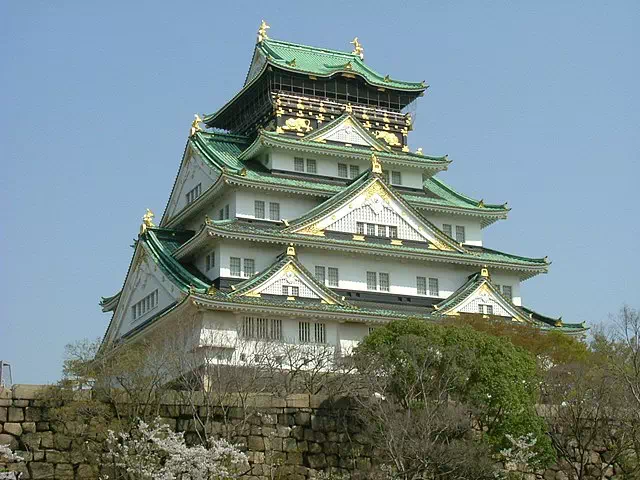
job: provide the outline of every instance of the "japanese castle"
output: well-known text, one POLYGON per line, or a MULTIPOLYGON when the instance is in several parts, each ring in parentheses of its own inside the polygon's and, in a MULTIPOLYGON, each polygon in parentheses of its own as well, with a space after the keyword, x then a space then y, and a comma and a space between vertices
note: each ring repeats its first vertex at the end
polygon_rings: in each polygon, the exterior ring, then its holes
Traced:
POLYGON ((548 258, 531 258, 490 249, 483 245, 483 230, 508 216, 507 204, 493 204, 462 194, 437 177, 452 164, 446 156, 432 156, 409 146, 408 137, 413 128, 412 108, 428 87, 424 82, 407 82, 377 72, 365 60, 364 49, 356 37, 345 52, 270 39, 263 21, 245 82, 235 96, 215 112, 193 121, 167 205, 157 226, 147 209, 122 289, 115 295, 101 300, 102 311, 113 313, 102 347, 160 335, 186 318, 196 319, 195 346, 214 347, 232 354, 235 339, 279 341, 294 344, 323 344, 334 348, 337 355, 347 354, 371 329, 397 319, 416 318, 431 322, 465 313, 579 335, 586 330, 585 324, 571 324, 537 313, 522 302, 521 282, 548 271, 548 258), (220 337, 205 334, 220 331, 220 337))

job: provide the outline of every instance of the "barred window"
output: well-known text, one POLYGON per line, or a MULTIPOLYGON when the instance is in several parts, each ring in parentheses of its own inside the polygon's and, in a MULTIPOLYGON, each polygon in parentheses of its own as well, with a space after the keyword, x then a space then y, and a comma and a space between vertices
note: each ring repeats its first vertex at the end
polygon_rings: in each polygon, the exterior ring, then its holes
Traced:
POLYGON ((243 276, 248 278, 253 276, 255 273, 255 260, 253 259, 245 258, 244 261, 244 267, 243 276))
POLYGON ((427 293, 427 288, 426 277, 417 276, 416 279, 417 294, 420 295, 426 295, 427 293))
POLYGON ((276 202, 271 202, 269 203, 270 213, 269 211, 270 216, 270 220, 280 220, 280 204, 276 202))
POLYGON ((314 342, 317 343, 325 343, 326 341, 326 324, 322 323, 315 323, 314 326, 314 342))
POLYGON ((315 276, 317 281, 323 285, 325 284, 326 274, 326 270, 324 266, 315 266, 315 276))
POLYGON ((225 219, 229 219, 230 215, 230 211, 229 204, 228 204, 224 206, 225 212, 225 219))
POLYGON ((349 178, 351 178, 352 179, 357 177, 360 173, 360 167, 357 165, 350 165, 349 168, 349 178))
POLYGON ((338 287, 339 283, 339 272, 338 268, 333 267, 329 267, 328 270, 328 286, 333 287, 338 287))
POLYGON ((383 272, 379 273, 379 287, 380 291, 389 292, 390 288, 389 275, 388 273, 381 273, 383 272))
POLYGON ((304 172, 304 159, 299 157, 294 157, 294 170, 298 172, 304 172))
POLYGON ((222 207, 219 211, 219 218, 220 220, 224 220, 224 210, 222 207))
POLYGON ((401 172, 397 171, 392 171, 391 179, 391 183, 395 185, 402 185, 401 172))
POLYGON ((326 343, 326 323, 299 322, 299 341, 303 343, 326 343))
POLYGON ((493 315, 493 305, 486 305, 486 313, 489 315, 493 315))
POLYGON ((299 341, 304 343, 308 343, 311 341, 311 337, 310 332, 311 330, 310 326, 310 322, 299 322, 299 341))
POLYGON ((478 304, 479 313, 483 314, 492 315, 493 315, 493 305, 482 304, 478 304))
POLYGON ((365 233, 365 223, 361 222, 357 222, 356 227, 357 225, 357 233, 360 235, 364 235, 365 233))
POLYGON ((367 289, 370 290, 377 290, 377 274, 378 273, 369 271, 368 270, 366 279, 367 281, 367 289))
POLYGON ((513 300, 512 286, 503 285, 502 290, 504 296, 510 300, 513 300))
POLYGON ((398 234, 397 227, 395 226, 390 226, 388 227, 389 231, 389 238, 397 238, 398 234))
POLYGON ((464 226, 456 226, 456 241, 460 243, 464 243, 466 241, 465 228, 464 226))
POLYGON ((132 315, 134 320, 147 313, 158 305, 158 291, 157 289, 152 292, 136 303, 132 307, 132 315))
POLYGON ((348 176, 348 168, 346 164, 338 163, 338 177, 345 178, 349 177, 348 176))
POLYGON ((238 257, 230 257, 230 276, 235 277, 241 277, 241 259, 238 257))
POLYGON ((376 225, 374 224, 367 224, 367 235, 370 236, 375 236, 376 234, 376 225))
POLYGON ((254 214, 255 218, 264 219, 265 217, 265 203, 264 201, 256 200, 254 203, 254 214))
POLYGON ((443 224, 443 232, 450 237, 452 237, 452 225, 450 224, 443 224))
POLYGON ((429 278, 429 296, 436 297, 440 296, 439 295, 439 282, 437 278, 429 278))
POLYGON ((201 192, 201 183, 199 183, 192 189, 188 192, 187 191, 186 198, 187 204, 191 204, 196 199, 200 196, 201 192))
POLYGON ((313 174, 317 173, 317 163, 315 159, 308 159, 306 160, 307 168, 307 173, 311 173, 313 174))
POLYGON ((255 338, 269 340, 282 340, 282 320, 278 319, 271 319, 256 317, 243 317, 241 332, 242 337, 247 338, 255 338))
POLYGON ((214 267, 215 267, 215 254, 216 253, 212 252, 206 256, 206 271, 208 271, 214 267))

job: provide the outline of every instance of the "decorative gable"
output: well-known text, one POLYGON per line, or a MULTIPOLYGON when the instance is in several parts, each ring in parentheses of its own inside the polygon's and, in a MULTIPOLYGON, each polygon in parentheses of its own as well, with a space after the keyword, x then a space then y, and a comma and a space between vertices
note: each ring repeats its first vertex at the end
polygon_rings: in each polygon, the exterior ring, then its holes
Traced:
MULTIPOLYGON (((397 242, 405 240, 428 242, 430 248, 451 251, 461 251, 460 247, 441 233, 432 224, 422 217, 392 192, 386 184, 377 176, 373 176, 362 187, 332 206, 327 205, 326 210, 315 216, 313 221, 303 222, 291 230, 295 233, 325 236, 325 231, 333 231, 353 234, 355 240, 364 240, 364 236, 373 236, 388 237, 397 242), (390 228, 395 229, 392 236, 390 228)), ((334 199, 330 199, 325 203, 330 203, 334 199)))
POLYGON ((290 246, 287 255, 259 275, 236 286, 230 296, 237 296, 260 297, 264 295, 274 295, 318 300, 328 304, 343 304, 342 300, 330 290, 318 283, 314 277, 296 260, 294 247, 290 246))
POLYGON ((374 137, 350 114, 345 114, 321 129, 312 134, 307 136, 306 140, 311 140, 319 142, 333 142, 342 143, 348 145, 356 145, 365 147, 369 147, 377 151, 388 150, 388 147, 381 143, 374 137))

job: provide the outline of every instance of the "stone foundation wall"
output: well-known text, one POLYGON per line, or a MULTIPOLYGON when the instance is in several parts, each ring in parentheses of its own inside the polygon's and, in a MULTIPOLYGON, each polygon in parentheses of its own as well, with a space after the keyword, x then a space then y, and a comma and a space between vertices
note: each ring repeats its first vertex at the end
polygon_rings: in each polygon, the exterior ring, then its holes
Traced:
MULTIPOLYGON (((314 477, 319 471, 347 474, 353 478, 370 478, 370 473, 375 467, 379 453, 358 430, 357 425, 349 419, 344 410, 329 403, 325 397, 302 395, 291 395, 285 399, 264 395, 251 397, 251 414, 247 417, 246 410, 232 409, 228 412, 228 420, 240 426, 236 440, 248 454, 252 472, 245 478, 256 480, 290 479, 301 480, 314 477)), ((40 386, 16 385, 12 390, 0 389, 0 444, 7 444, 25 459, 23 463, 5 465, 8 470, 20 473, 22 477, 0 473, 0 478, 87 480, 98 478, 98 466, 85 463, 84 456, 71 448, 73 440, 51 421, 48 409, 39 398, 40 386)), ((180 431, 185 431, 186 440, 196 435, 191 406, 181 404, 175 399, 161 409, 162 419, 180 431)), ((605 450, 591 453, 590 480, 613 477, 616 473, 612 467, 602 472, 603 465, 601 455, 607 455, 605 450)), ((524 476, 528 480, 569 480, 568 476, 557 467, 524 476)), ((216 424, 214 419, 214 428, 224 429, 223 423, 216 424)))

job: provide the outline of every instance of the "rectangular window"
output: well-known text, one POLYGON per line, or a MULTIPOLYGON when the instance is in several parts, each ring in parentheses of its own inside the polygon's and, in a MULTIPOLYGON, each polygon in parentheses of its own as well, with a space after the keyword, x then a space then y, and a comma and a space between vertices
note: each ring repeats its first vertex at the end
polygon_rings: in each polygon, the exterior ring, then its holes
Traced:
POLYGON ((357 177, 360 173, 360 169, 358 165, 350 165, 349 168, 349 178, 351 178, 352 179, 357 177))
POLYGON ((152 292, 136 303, 132 307, 132 315, 134 320, 145 314, 156 307, 158 304, 158 291, 157 289, 152 292))
POLYGON ((389 172, 385 170, 384 169, 382 174, 385 182, 388 183, 389 183, 389 172))
POLYGON ((437 278, 429 278, 429 296, 435 297, 439 297, 439 282, 437 278))
POLYGON ((269 216, 270 220, 280 220, 280 204, 276 202, 270 202, 269 205, 269 216))
POLYGON ((245 338, 254 338, 255 334, 255 324, 256 322, 254 317, 244 317, 242 325, 242 336, 245 338))
POLYGON ((314 323, 314 342, 317 343, 325 343, 326 341, 326 324, 322 323, 314 323))
POLYGON ((253 259, 245 258, 243 268, 244 266, 243 275, 243 276, 247 278, 252 277, 255 273, 255 260, 253 259))
POLYGON ((186 196, 187 204, 191 204, 196 199, 200 196, 201 192, 201 183, 198 184, 186 194, 186 196))
POLYGON ((324 266, 316 266, 315 269, 315 276, 317 281, 323 285, 325 284, 326 274, 325 276, 326 271, 324 266))
POLYGON ((298 297, 299 295, 299 287, 297 286, 282 285, 282 295, 294 297, 298 297))
POLYGON ((513 300, 512 286, 503 285, 502 290, 504 296, 510 300, 513 300))
POLYGON ((486 313, 489 315, 493 315, 493 305, 486 305, 486 313))
POLYGON ((348 168, 346 164, 338 163, 338 177, 345 178, 349 177, 348 176, 348 168))
POLYGON ((464 226, 456 226, 456 241, 460 243, 464 243, 466 241, 465 228, 464 226))
POLYGON ((299 157, 294 157, 294 170, 297 172, 304 172, 304 159, 299 157))
POLYGON ((389 233, 389 238, 397 238, 397 227, 395 226, 390 226, 388 227, 389 233))
POLYGON ((391 179, 391 183, 394 185, 402 185, 401 174, 401 172, 397 171, 392 171, 391 179))
POLYGON ((230 257, 230 276, 235 277, 241 277, 241 259, 238 257, 230 257))
POLYGON ((387 235, 387 227, 384 225, 377 225, 377 236, 382 237, 386 237, 387 235))
POLYGON ((479 313, 483 314, 492 315, 493 315, 493 305, 480 304, 478 305, 479 313))
POLYGON ((365 224, 362 222, 357 222, 357 233, 360 235, 364 235, 365 233, 365 224))
POLYGON ((264 219, 265 217, 265 202, 263 201, 256 200, 254 203, 254 214, 255 218, 264 219))
POLYGON ((338 287, 339 283, 339 272, 338 268, 333 267, 329 267, 328 270, 328 286, 333 287, 338 287))
POLYGON ((241 333, 242 337, 247 338, 254 338, 270 340, 282 340, 282 321, 278 319, 270 319, 257 317, 243 317, 241 333))
POLYGON ((416 279, 417 294, 420 295, 426 295, 427 293, 427 288, 426 277, 417 276, 416 279))
POLYGON ((208 271, 213 268, 215 267, 215 254, 216 253, 212 252, 206 256, 206 271, 208 271))
POLYGON ((377 273, 368 271, 367 274, 367 289, 370 290, 377 290, 377 273))
POLYGON ((376 234, 376 228, 375 224, 367 224, 367 235, 370 236, 375 236, 376 234))
POLYGON ((388 273, 381 273, 383 272, 379 273, 379 287, 380 291, 389 292, 390 288, 389 275, 388 273))
POLYGON ((219 211, 219 218, 220 220, 224 220, 224 210, 222 207, 219 211))
POLYGON ((311 328, 310 327, 310 322, 299 322, 299 341, 303 343, 309 343, 311 339, 310 332, 311 328))
POLYGON ((316 174, 317 172, 317 164, 315 159, 307 159, 306 161, 307 169, 307 173, 316 174))
POLYGON ((452 237, 452 225, 450 224, 443 224, 443 232, 450 237, 452 237))
POLYGON ((228 204, 224 206, 225 214, 225 219, 229 219, 230 217, 230 211, 229 204, 228 204))

